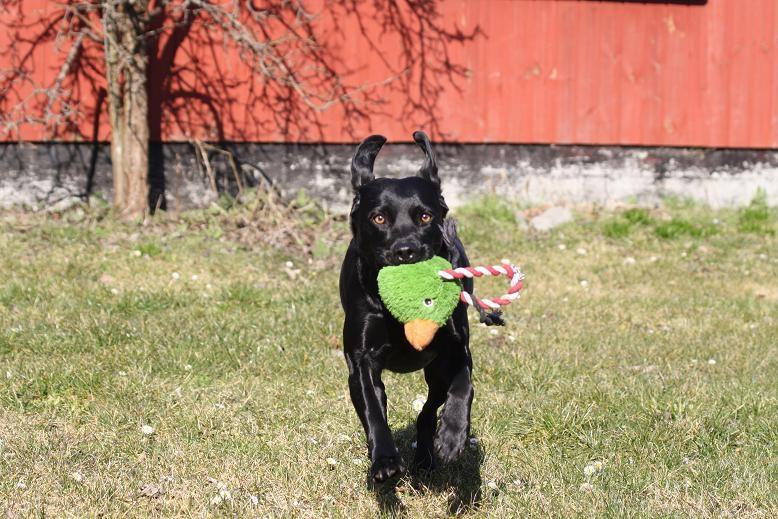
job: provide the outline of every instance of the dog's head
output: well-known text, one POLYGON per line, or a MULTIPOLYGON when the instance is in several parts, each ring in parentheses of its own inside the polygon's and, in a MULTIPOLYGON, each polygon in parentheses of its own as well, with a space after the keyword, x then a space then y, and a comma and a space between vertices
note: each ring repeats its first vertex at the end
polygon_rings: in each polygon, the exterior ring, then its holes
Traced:
POLYGON ((413 134, 414 140, 424 152, 425 158, 417 176, 398 179, 381 178, 375 179, 373 169, 375 158, 386 140, 382 135, 371 135, 358 146, 351 165, 352 183, 355 193, 351 214, 351 225, 353 234, 362 257, 376 268, 426 260, 437 254, 443 245, 443 225, 448 209, 442 196, 436 161, 429 139, 424 132, 418 131, 413 134))

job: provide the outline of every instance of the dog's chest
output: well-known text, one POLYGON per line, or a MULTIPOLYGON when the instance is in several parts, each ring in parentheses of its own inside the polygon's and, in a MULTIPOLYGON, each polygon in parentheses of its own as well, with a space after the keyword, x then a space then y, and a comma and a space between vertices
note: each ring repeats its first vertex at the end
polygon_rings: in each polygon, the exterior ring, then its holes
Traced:
POLYGON ((437 355, 437 348, 433 348, 433 345, 420 352, 416 350, 407 344, 394 344, 390 346, 390 350, 385 357, 384 366, 388 370, 399 373, 406 373, 416 371, 422 369, 435 359, 437 355))
POLYGON ((431 344, 422 351, 418 351, 411 346, 406 339, 404 334, 402 325, 395 322, 389 322, 387 327, 388 335, 388 344, 385 346, 386 350, 383 356, 383 364, 384 368, 394 372, 405 373, 416 371, 424 368, 437 357, 440 351, 440 331, 431 344))

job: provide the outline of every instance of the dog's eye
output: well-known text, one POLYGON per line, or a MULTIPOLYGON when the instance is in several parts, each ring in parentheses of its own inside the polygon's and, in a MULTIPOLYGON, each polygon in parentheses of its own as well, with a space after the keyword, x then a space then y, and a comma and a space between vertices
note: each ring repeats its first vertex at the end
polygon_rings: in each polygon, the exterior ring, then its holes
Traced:
POLYGON ((431 222, 433 218, 432 215, 426 212, 422 212, 420 216, 420 220, 421 222, 426 224, 431 222))
POLYGON ((433 300, 428 298, 423 301, 423 304, 427 307, 431 307, 434 305, 434 301, 433 300))
POLYGON ((382 225, 386 223, 386 219, 383 215, 379 214, 375 215, 371 218, 373 222, 377 225, 382 225))

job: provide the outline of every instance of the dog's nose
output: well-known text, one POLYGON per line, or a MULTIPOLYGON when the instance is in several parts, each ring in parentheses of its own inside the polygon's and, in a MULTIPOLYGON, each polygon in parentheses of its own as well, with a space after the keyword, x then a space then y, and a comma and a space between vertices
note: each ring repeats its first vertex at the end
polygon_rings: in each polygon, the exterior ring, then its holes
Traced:
POLYGON ((395 261, 398 263, 409 263, 413 261, 417 257, 418 253, 417 248, 409 244, 405 244, 400 246, 396 247, 393 253, 395 261))

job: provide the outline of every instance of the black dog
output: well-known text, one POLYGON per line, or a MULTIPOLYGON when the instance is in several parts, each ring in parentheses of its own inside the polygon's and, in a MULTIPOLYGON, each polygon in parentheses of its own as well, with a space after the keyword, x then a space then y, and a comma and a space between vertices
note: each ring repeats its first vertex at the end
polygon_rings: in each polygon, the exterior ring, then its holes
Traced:
MULTIPOLYGON (((405 467, 393 440, 387 421, 386 393, 381 378, 382 371, 407 372, 423 369, 428 387, 427 400, 417 419, 417 443, 414 466, 424 469, 434 468, 434 458, 444 463, 455 460, 462 452, 468 440, 473 389, 471 381, 472 366, 466 305, 461 302, 447 323, 439 329, 431 343, 421 351, 413 348, 406 339, 402 324, 389 314, 379 298, 377 283, 377 271, 385 266, 426 260, 436 255, 446 258, 455 268, 470 264, 452 222, 446 219, 448 208, 442 197, 435 156, 426 133, 417 130, 412 137, 425 153, 425 160, 417 176, 398 179, 374 178, 373 167, 376 156, 386 140, 382 135, 367 137, 358 147, 351 164, 352 182, 355 195, 350 217, 353 236, 343 263, 340 278, 340 296, 345 313, 344 332, 344 351, 349 373, 349 388, 353 404, 366 432, 371 465, 370 474, 373 480, 380 482, 404 471, 405 467), (436 410, 445 403, 438 428, 436 410)), ((499 313, 481 314, 483 323, 502 324, 499 313)), ((465 280, 464 288, 472 293, 472 280, 465 280)))

